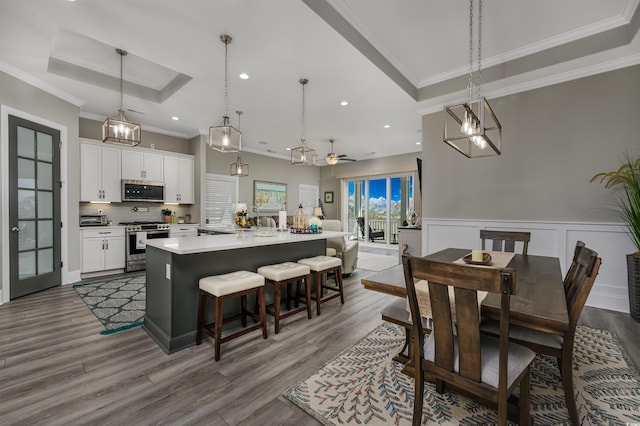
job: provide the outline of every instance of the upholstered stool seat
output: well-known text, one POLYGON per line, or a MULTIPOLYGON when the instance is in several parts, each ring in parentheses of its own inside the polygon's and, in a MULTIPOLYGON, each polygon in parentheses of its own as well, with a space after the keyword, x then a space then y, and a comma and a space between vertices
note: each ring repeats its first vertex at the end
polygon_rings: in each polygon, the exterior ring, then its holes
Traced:
POLYGON ((261 275, 246 271, 238 271, 220 275, 203 277, 199 281, 198 323, 196 337, 196 344, 200 345, 203 330, 214 339, 216 361, 220 360, 220 344, 255 330, 262 329, 263 338, 267 339, 266 316, 264 293, 265 278, 261 275), (241 297, 241 311, 240 315, 243 329, 222 338, 223 314, 224 300, 237 297, 241 297), (214 323, 204 324, 206 301, 210 296, 214 301, 214 323), (247 312, 247 294, 256 294, 256 300, 258 307, 259 315, 247 312), (248 313, 257 323, 248 327, 246 319, 248 313))
POLYGON ((291 262, 286 262, 278 264, 263 266, 257 269, 257 273, 263 276, 266 283, 271 283, 274 287, 274 304, 267 306, 267 313, 274 316, 274 323, 275 333, 278 334, 280 330, 280 319, 282 319, 306 310, 308 318, 311 319, 310 272, 309 266, 291 262), (287 312, 281 314, 281 286, 286 284, 287 294, 287 312), (301 280, 305 288, 305 306, 298 307, 298 284, 301 280), (290 288, 291 284, 295 284, 295 293, 296 307, 292 309, 290 304, 291 300, 290 288))
POLYGON ((341 269, 342 263, 341 259, 336 257, 324 256, 315 256, 315 257, 300 259, 298 263, 309 266, 315 278, 316 292, 315 298, 316 298, 317 315, 321 315, 321 303, 340 297, 341 303, 344 304, 344 295, 341 269), (335 278, 336 283, 335 287, 329 286, 326 282, 328 273, 333 273, 335 278), (322 288, 334 292, 322 298, 322 288))

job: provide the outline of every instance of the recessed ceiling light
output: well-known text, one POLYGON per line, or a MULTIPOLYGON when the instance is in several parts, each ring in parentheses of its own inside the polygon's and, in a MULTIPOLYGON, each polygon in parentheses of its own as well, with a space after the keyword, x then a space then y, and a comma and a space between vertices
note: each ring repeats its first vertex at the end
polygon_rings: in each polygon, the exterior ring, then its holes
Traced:
POLYGON ((175 121, 179 121, 181 119, 177 116, 172 116, 171 119, 175 121))
POLYGON ((342 106, 347 106, 349 104, 348 101, 341 101, 340 104, 342 106))
POLYGON ((415 143, 417 144, 415 145, 421 145, 421 142, 419 141, 415 143))
POLYGON ((268 148, 267 152, 276 154, 277 152, 275 150, 269 149, 268 148))
POLYGON ((386 130, 387 129, 391 127, 389 124, 387 124, 383 126, 386 130))
POLYGON ((245 73, 241 73, 240 75, 239 73, 239 78, 244 80, 249 79, 249 75, 245 73))
POLYGON ((287 146, 286 150, 289 151, 292 149, 288 147, 287 146))

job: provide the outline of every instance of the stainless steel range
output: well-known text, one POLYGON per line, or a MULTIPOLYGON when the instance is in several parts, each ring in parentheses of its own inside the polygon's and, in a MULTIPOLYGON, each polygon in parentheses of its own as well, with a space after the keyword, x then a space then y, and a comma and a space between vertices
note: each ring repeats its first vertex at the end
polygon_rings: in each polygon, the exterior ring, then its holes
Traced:
POLYGON ((139 221, 137 222, 121 222, 120 225, 126 225, 126 264, 125 271, 128 272, 141 270, 145 270, 146 260, 146 242, 148 239, 169 238, 169 224, 153 222, 145 222, 139 221))

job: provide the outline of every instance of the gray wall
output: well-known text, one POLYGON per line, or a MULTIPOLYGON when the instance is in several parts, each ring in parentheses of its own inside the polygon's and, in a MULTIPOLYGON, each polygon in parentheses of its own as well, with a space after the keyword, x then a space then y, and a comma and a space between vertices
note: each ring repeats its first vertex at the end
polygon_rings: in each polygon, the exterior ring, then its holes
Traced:
POLYGON ((416 158, 422 156, 420 152, 354 162, 345 162, 339 163, 333 166, 325 165, 320 168, 320 190, 321 199, 324 200, 323 194, 327 191, 334 191, 334 203, 330 204, 324 204, 325 212, 326 217, 330 219, 338 219, 338 213, 341 197, 339 179, 344 178, 370 176, 412 171, 417 170, 417 165, 416 158))
MULTIPOLYGON (((248 205, 253 204, 253 190, 254 180, 283 183, 287 184, 287 211, 293 215, 299 204, 299 184, 320 186, 320 171, 318 167, 303 167, 291 165, 289 160, 280 159, 242 151, 241 156, 243 162, 248 163, 250 172, 249 176, 240 178, 239 191, 239 201, 244 202, 248 205)), ((230 175, 230 164, 236 161, 238 154, 230 153, 221 153, 206 147, 206 172, 225 175, 230 175)))
MULTIPOLYGON (((140 147, 151 148, 151 144, 154 145, 153 149, 168 151, 186 154, 194 154, 191 151, 191 146, 188 139, 166 135, 148 131, 142 125, 140 147)), ((79 118, 79 136, 85 138, 97 140, 102 140, 102 122, 84 118, 79 118)), ((132 119, 132 117, 127 118, 132 119)))
MULTIPOLYGON (((79 108, 5 73, 0 72, 0 103, 15 109, 67 127, 67 156, 66 160, 68 165, 77 165, 79 161, 78 128, 78 122, 79 108)), ((68 260, 68 271, 80 269, 79 260, 80 256, 78 219, 79 203, 79 167, 69 167, 67 171, 67 184, 68 202, 67 209, 69 222, 64 224, 68 230, 68 260)), ((0 246, 0 257, 4 254, 0 246)), ((0 229, 0 235, 4 231, 0 229)))
POLYGON ((503 154, 499 157, 468 159, 442 142, 442 112, 423 116, 423 218, 491 219, 510 220, 619 222, 619 218, 609 210, 612 193, 596 183, 590 183, 590 177, 599 172, 617 169, 624 151, 639 155, 640 139, 638 135, 640 80, 640 65, 501 98, 489 100, 503 126, 503 154))

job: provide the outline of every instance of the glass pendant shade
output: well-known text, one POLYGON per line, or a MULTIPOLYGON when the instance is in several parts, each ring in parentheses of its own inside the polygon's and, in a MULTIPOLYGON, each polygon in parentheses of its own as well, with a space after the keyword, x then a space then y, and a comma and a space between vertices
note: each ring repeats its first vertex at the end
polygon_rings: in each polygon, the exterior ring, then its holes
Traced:
POLYGON ((443 141, 462 154, 469 158, 473 158, 500 155, 502 148, 502 127, 486 98, 480 97, 464 103, 444 107, 444 128, 443 141))
POLYGON ((241 132, 230 124, 229 117, 227 116, 223 116, 223 120, 220 126, 213 126, 209 128, 209 132, 208 145, 213 149, 220 152, 237 152, 241 151, 241 132))
POLYGON ((119 110, 118 118, 108 118, 103 122, 102 131, 102 142, 127 146, 136 146, 140 144, 141 140, 141 125, 128 121, 123 111, 119 110))
POLYGON ((108 118, 103 122, 102 131, 102 142, 107 143, 128 146, 136 146, 140 144, 141 140, 141 125, 130 122, 126 117, 124 113, 123 102, 123 57, 127 55, 127 52, 117 47, 116 52, 120 57, 120 107, 118 111, 118 116, 114 118, 108 118))
POLYGON ((249 174, 249 166, 247 163, 243 163, 240 156, 238 156, 236 162, 230 164, 230 175, 233 176, 237 176, 241 177, 248 176, 249 174))

